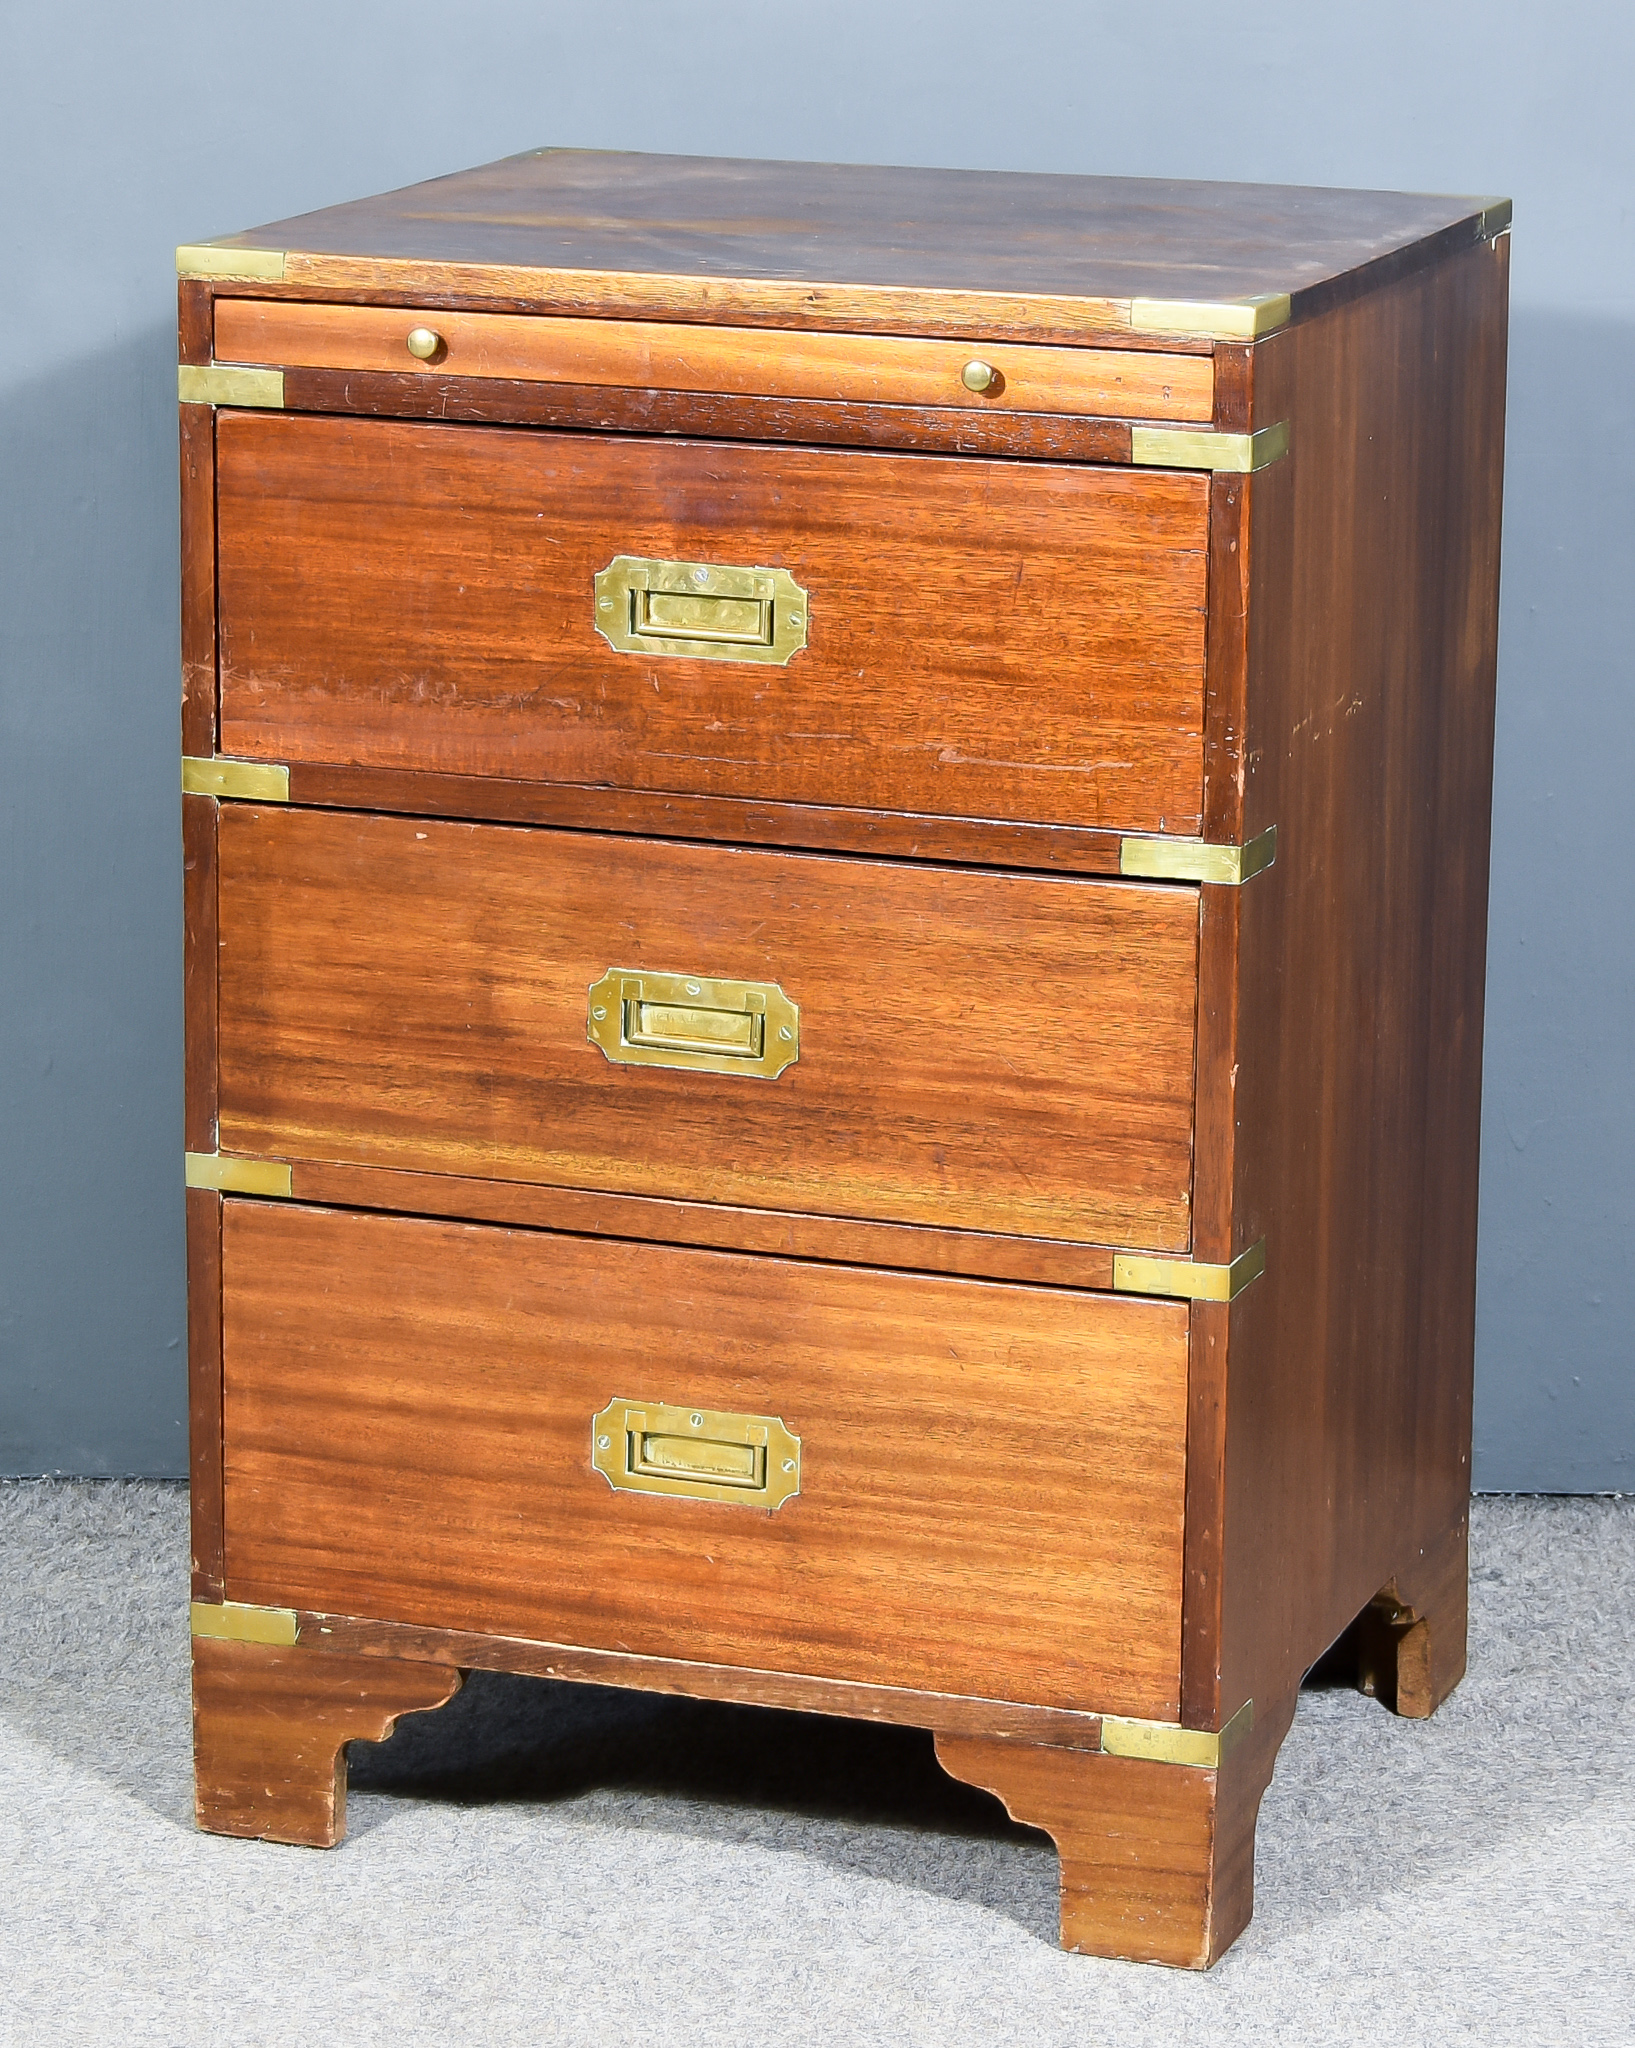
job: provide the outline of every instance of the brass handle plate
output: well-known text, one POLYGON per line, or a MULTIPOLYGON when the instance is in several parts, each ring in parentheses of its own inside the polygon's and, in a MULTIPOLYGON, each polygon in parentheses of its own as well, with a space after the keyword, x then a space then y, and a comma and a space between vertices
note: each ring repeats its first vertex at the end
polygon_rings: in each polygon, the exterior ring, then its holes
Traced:
POLYGON ((619 555, 594 578, 593 624, 615 650, 660 656, 787 665, 794 653, 807 646, 808 595, 785 570, 667 561, 619 555))
POLYGON ((779 1418, 677 1407, 618 1397, 592 1418, 592 1463, 613 1488, 774 1510, 800 1491, 800 1441, 779 1418))
POLYGON ((706 977, 611 968, 588 989, 587 1038, 612 1062, 775 1078, 799 1058, 799 1008, 776 983, 760 984, 706 977))

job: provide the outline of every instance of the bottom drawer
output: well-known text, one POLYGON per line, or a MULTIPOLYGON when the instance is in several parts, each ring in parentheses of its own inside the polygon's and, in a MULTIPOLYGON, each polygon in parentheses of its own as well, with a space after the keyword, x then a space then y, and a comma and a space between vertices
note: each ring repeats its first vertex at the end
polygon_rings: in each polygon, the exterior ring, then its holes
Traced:
POLYGON ((229 1198, 223 1227, 223 1362, 226 1594, 229 1599, 642 1654, 1162 1719, 1178 1717, 1188 1315, 1186 1305, 229 1198), (797 1491, 772 1509, 760 1487, 766 1460, 797 1491), (796 1442, 761 1444, 742 1416, 780 1421, 796 1442))

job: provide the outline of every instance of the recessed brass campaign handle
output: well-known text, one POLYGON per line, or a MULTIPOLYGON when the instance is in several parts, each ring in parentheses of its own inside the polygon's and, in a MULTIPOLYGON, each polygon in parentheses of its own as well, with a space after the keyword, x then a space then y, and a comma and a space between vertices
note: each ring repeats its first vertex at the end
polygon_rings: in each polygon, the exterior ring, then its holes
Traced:
POLYGON ((594 624, 617 651, 701 659, 786 664, 806 643, 809 608, 807 594, 785 570, 668 561, 620 555, 594 578, 594 624))
POLYGON ((612 968, 588 989, 587 1038, 612 1062, 775 1078, 799 1057, 799 1010, 777 984, 756 984, 705 977, 612 968))
POLYGON ((775 1510, 800 1490, 800 1441, 779 1418, 677 1407, 619 1397, 592 1419, 592 1463, 613 1488, 775 1510))

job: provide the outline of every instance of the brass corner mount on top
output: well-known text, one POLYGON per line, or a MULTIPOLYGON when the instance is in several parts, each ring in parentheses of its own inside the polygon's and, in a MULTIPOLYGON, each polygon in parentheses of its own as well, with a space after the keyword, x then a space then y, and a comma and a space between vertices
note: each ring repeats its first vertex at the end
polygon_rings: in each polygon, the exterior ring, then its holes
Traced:
POLYGON ((290 772, 287 764, 222 757, 183 756, 181 763, 182 794, 263 802, 289 802, 290 772))
POLYGON ((178 277, 184 279, 217 279, 235 281, 280 282, 285 278, 286 256, 284 251, 207 244, 181 244, 175 251, 178 277))
POLYGON ((1169 300, 1139 297, 1130 301, 1130 324, 1132 331, 1145 334, 1182 336, 1237 342, 1257 340, 1288 324, 1292 308, 1291 294, 1285 292, 1250 296, 1226 301, 1169 300))
POLYGON ((1125 834, 1120 841, 1120 873, 1125 878, 1205 883, 1223 886, 1240 886, 1270 868, 1276 859, 1277 828, 1274 823, 1242 845, 1216 844, 1197 839, 1125 834))
POLYGON ((190 1608, 190 1631, 193 1637, 289 1648, 299 1641, 299 1622, 296 1610, 232 1601, 213 1602, 193 1601, 190 1608))

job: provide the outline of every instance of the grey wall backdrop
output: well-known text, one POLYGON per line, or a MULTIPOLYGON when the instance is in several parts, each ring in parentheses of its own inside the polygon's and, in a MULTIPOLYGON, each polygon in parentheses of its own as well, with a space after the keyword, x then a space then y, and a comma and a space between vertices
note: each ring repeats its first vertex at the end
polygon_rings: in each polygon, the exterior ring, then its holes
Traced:
POLYGON ((1387 0, 1341 9, 1288 0, 1108 7, 1097 0, 687 0, 530 0, 282 0, 278 9, 4 0, 0 94, 6 311, 0 358, 0 1117, 0 1471, 165 1474, 184 1470, 172 246, 544 144, 1383 187, 1514 196, 1514 310, 1482 1199, 1476 1481, 1484 1489, 1635 1490, 1632 986, 1635 942, 1628 824, 1635 734, 1635 126, 1629 119, 1635 16, 1614 0, 1387 0))

